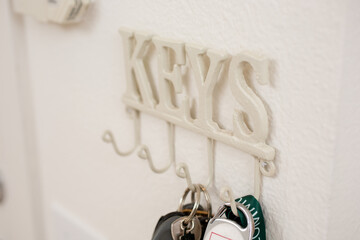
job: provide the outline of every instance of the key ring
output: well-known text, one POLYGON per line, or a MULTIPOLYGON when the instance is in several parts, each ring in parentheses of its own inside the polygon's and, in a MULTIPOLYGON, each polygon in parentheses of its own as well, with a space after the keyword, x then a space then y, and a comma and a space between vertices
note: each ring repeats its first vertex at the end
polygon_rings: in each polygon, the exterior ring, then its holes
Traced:
POLYGON ((202 184, 198 184, 200 188, 200 190, 204 193, 205 199, 207 203, 207 207, 208 217, 210 219, 212 215, 212 210, 211 199, 209 194, 207 190, 202 184))
MULTIPOLYGON (((195 190, 196 190, 195 195, 195 200, 193 208, 190 214, 184 220, 184 224, 187 225, 194 217, 199 207, 200 203, 200 191, 201 193, 200 187, 196 184, 194 184, 195 190)), ((191 190, 190 188, 187 188, 184 193, 180 200, 178 210, 179 212, 183 210, 183 208, 184 202, 188 194, 191 190)))

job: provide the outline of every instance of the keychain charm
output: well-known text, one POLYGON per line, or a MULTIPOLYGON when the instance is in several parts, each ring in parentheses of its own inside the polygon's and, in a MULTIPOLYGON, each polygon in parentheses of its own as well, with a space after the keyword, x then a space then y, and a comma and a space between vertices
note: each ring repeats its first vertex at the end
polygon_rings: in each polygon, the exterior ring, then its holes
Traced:
MULTIPOLYGON (((251 213, 255 224, 254 225, 255 229, 254 231, 253 240, 266 240, 266 232, 265 221, 261 206, 257 199, 255 197, 251 195, 247 195, 237 199, 235 201, 240 203, 244 205, 251 213)), ((237 210, 238 216, 234 215, 230 207, 226 207, 227 209, 225 213, 226 218, 229 219, 233 220, 240 224, 243 227, 247 225, 247 221, 245 216, 244 216, 243 212, 237 210)))
POLYGON ((247 226, 244 228, 234 221, 226 218, 224 218, 225 213, 227 209, 227 206, 231 204, 227 203, 220 207, 217 213, 209 222, 203 239, 206 240, 251 240, 254 234, 255 227, 254 225, 254 221, 250 212, 243 204, 236 202, 237 209, 243 213, 246 218, 247 222, 247 226))

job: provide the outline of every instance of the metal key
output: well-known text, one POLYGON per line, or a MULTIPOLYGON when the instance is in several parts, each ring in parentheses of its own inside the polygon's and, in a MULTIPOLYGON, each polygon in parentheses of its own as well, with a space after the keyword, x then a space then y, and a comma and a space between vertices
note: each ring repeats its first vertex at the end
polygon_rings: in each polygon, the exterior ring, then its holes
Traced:
POLYGON ((236 201, 237 209, 243 212, 246 218, 248 224, 246 228, 242 228, 238 223, 232 220, 220 217, 225 214, 226 207, 231 205, 227 203, 223 206, 219 208, 218 212, 215 217, 211 219, 208 225, 203 239, 206 240, 225 240, 229 239, 240 240, 252 240, 255 228, 253 218, 249 210, 243 205, 237 202, 236 201))
POLYGON ((190 233, 185 233, 184 235, 179 238, 179 240, 195 240, 195 238, 194 234, 193 234, 189 232, 190 233))
POLYGON ((186 218, 187 217, 182 217, 173 222, 171 226, 171 230, 172 238, 175 240, 179 239, 180 240, 200 240, 201 238, 202 231, 201 224, 198 218, 196 217, 195 216, 189 224, 191 226, 184 226, 183 222, 186 218))

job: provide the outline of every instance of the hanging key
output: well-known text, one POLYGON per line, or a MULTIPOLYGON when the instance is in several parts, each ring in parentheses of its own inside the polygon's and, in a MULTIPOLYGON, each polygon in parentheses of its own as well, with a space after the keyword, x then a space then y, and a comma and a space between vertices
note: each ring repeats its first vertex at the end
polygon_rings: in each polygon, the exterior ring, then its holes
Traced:
POLYGON ((196 233, 201 236, 201 227, 200 223, 196 217, 187 225, 184 225, 184 223, 185 219, 182 220, 181 225, 181 229, 183 232, 182 236, 179 237, 179 240, 195 240, 195 230, 197 230, 196 233), (196 225, 199 226, 198 229, 195 229, 195 220, 197 223, 196 225))
MULTIPOLYGON (((187 239, 192 240, 200 240, 202 236, 202 227, 200 222, 196 215, 200 205, 201 190, 199 185, 195 184, 194 186, 196 190, 194 198, 195 200, 193 207, 189 215, 178 219, 171 224, 171 231, 172 239, 177 240, 187 239)), ((182 198, 181 198, 178 210, 179 212, 183 212, 183 205, 185 200, 187 196, 190 191, 189 187, 184 193, 182 198)))
POLYGON ((171 229, 172 237, 175 240, 179 239, 181 240, 192 239, 194 240, 201 239, 202 231, 202 227, 200 222, 198 218, 195 216, 186 226, 184 222, 187 218, 188 217, 183 217, 178 219, 172 223, 171 229))
MULTIPOLYGON (((199 186, 195 185, 194 198, 194 203, 184 205, 185 197, 192 191, 188 188, 186 189, 181 199, 180 204, 182 207, 177 210, 179 211, 172 212, 165 215, 160 218, 154 231, 152 238, 152 240, 170 240, 172 239, 177 240, 186 233, 189 232, 184 232, 181 228, 181 224, 184 219, 187 219, 185 223, 190 223, 194 217, 198 209, 203 209, 200 205, 200 196, 201 191, 199 186)), ((201 229, 202 231, 201 223, 194 220, 194 227, 193 231, 197 232, 194 240, 201 240, 201 229)), ((190 233, 194 234, 193 232, 190 233)))
POLYGON ((195 240, 195 235, 190 232, 186 233, 182 236, 181 235, 180 240, 195 240))
POLYGON ((153 234, 152 240, 168 240, 172 239, 177 240, 201 240, 204 232, 209 221, 212 215, 211 206, 211 202, 210 197, 206 189, 203 185, 199 184, 194 184, 195 191, 191 191, 188 187, 185 191, 182 197, 177 212, 172 212, 160 218, 156 227, 153 234), (201 192, 204 194, 207 205, 206 211, 200 204, 201 192), (191 193, 191 198, 192 202, 189 204, 184 204, 186 197, 191 193))
MULTIPOLYGON (((204 194, 207 205, 207 211, 201 211, 195 210, 195 205, 189 216, 186 218, 180 219, 176 221, 172 224, 172 235, 173 239, 189 239, 199 240, 203 238, 203 234, 212 215, 211 199, 209 194, 204 186, 200 184, 197 184, 196 187, 198 187, 200 191, 204 194)), ((179 206, 178 211, 183 211, 183 204, 185 199, 187 195, 187 192, 185 192, 183 197, 180 201, 180 205, 179 206)), ((198 199, 197 193, 196 196, 191 198, 198 199)))

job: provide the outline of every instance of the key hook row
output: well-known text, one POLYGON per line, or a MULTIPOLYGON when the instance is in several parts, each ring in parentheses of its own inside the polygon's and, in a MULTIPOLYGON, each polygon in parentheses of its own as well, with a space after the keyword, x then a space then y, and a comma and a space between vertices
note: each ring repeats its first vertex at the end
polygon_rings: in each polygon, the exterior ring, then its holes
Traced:
POLYGON ((157 168, 153 162, 151 153, 148 146, 145 144, 141 144, 140 127, 140 113, 138 110, 128 107, 127 106, 126 111, 128 115, 134 122, 134 134, 135 134, 133 147, 126 151, 120 150, 114 137, 113 133, 109 130, 105 131, 102 138, 104 142, 112 144, 115 151, 118 155, 123 156, 129 156, 137 150, 137 154, 139 158, 143 159, 148 161, 149 166, 152 171, 156 173, 163 173, 169 169, 174 163, 175 167, 175 172, 178 177, 186 179, 188 187, 193 191, 195 191, 195 188, 193 184, 190 176, 189 169, 186 163, 179 163, 177 166, 175 159, 175 149, 174 124, 167 122, 168 127, 169 149, 169 162, 165 166, 161 168, 157 168))
MULTIPOLYGON (((163 173, 169 169, 173 164, 177 176, 186 180, 189 189, 194 192, 196 191, 195 187, 193 184, 188 165, 183 162, 177 163, 175 159, 175 125, 167 121, 168 131, 169 153, 169 162, 164 166, 160 168, 156 167, 153 161, 149 147, 145 144, 141 144, 140 125, 140 111, 133 108, 127 107, 126 111, 128 115, 134 122, 134 142, 133 147, 126 151, 123 151, 119 149, 113 134, 109 129, 105 131, 102 138, 106 143, 111 143, 116 153, 121 156, 129 156, 137 150, 138 157, 147 161, 151 170, 156 173, 163 173)), ((216 191, 215 180, 215 161, 214 156, 215 140, 207 137, 208 167, 209 165, 208 176, 206 187, 214 187, 216 193, 222 201, 229 202, 234 215, 238 216, 237 209, 232 189, 228 186, 221 187, 220 193, 216 191)), ((259 159, 255 157, 254 192, 255 199, 260 199, 262 181, 261 177, 262 175, 270 177, 275 175, 276 169, 273 161, 267 161, 259 159)))

